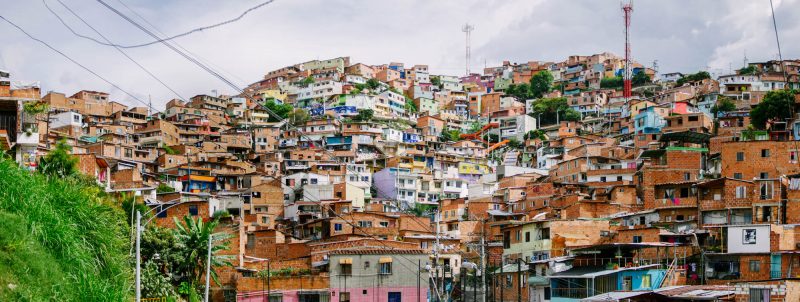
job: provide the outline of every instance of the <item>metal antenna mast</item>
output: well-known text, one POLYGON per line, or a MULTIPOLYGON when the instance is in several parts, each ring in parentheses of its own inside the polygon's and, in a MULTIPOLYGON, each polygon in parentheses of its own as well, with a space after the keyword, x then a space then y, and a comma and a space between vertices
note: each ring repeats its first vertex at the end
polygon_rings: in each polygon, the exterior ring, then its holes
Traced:
POLYGON ((474 26, 473 26, 468 23, 467 23, 462 27, 462 31, 466 33, 466 63, 465 61, 466 67, 466 76, 470 75, 470 66, 471 58, 470 39, 471 33, 474 29, 474 26))
POLYGON ((625 34, 625 58, 624 83, 624 87, 623 96, 628 100, 631 96, 631 92, 632 86, 631 82, 632 76, 630 36, 630 24, 631 16, 633 9, 632 1, 622 2, 622 10, 624 14, 625 34))

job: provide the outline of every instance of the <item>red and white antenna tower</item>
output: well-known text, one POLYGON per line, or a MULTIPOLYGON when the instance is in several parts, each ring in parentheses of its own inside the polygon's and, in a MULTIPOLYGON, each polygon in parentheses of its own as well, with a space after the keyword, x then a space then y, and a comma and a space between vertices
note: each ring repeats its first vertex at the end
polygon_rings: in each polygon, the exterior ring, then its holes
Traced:
POLYGON ((628 0, 627 2, 623 2, 621 5, 622 10, 624 14, 625 32, 625 68, 623 77, 624 83, 624 87, 623 96, 628 100, 631 96, 631 90, 632 86, 631 84, 632 74, 631 57, 630 34, 630 26, 631 16, 633 8, 632 0, 628 0))

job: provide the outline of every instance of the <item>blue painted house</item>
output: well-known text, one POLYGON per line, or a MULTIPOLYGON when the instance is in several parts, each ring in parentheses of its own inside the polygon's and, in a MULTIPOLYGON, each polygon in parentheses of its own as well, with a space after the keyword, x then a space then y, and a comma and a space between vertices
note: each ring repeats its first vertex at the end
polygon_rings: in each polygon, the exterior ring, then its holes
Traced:
POLYGON ((662 128, 666 125, 666 121, 660 114, 656 112, 657 107, 648 107, 641 110, 639 114, 634 117, 634 125, 635 133, 640 134, 649 134, 660 133, 662 128))

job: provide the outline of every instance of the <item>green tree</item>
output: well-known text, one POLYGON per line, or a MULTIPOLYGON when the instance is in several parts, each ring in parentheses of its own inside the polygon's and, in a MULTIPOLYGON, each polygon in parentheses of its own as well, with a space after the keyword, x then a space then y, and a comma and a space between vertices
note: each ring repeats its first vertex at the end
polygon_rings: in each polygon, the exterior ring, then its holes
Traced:
MULTIPOLYGON (((289 114, 293 109, 292 105, 286 104, 279 104, 273 101, 274 100, 270 100, 264 103, 264 108, 265 107, 283 119, 287 118, 289 114)), ((270 114, 269 121, 272 122, 276 122, 281 121, 276 118, 270 114)))
POLYGON ((218 285, 219 283, 215 267, 226 266, 231 266, 231 257, 227 255, 217 255, 222 251, 229 250, 227 241, 231 236, 223 232, 213 233, 219 222, 215 219, 205 223, 201 217, 195 219, 189 216, 185 216, 182 223, 175 217, 173 218, 176 226, 174 233, 182 260, 176 270, 179 275, 186 276, 187 280, 196 286, 203 283, 201 279, 205 271, 209 240, 211 240, 211 277, 218 285))
POLYGON ((142 297, 149 298, 175 297, 177 294, 171 283, 171 280, 161 272, 159 271, 157 262, 152 261, 148 261, 143 265, 141 275, 142 279, 141 288, 142 297))
POLYGON ((42 174, 52 177, 61 178, 72 176, 77 174, 77 167, 78 159, 70 154, 72 147, 68 145, 65 139, 63 139, 58 141, 55 148, 46 155, 40 159, 39 170, 42 174))
POLYGON ((436 86, 437 87, 441 88, 442 86, 441 80, 439 76, 431 76, 430 78, 432 85, 436 86))
POLYGON ((175 192, 175 189, 165 183, 159 183, 159 184, 156 191, 158 194, 163 193, 170 193, 175 192))
POLYGON ((414 113, 418 112, 418 109, 416 105, 411 98, 410 98, 406 96, 405 99, 406 103, 405 104, 405 110, 409 112, 414 113))
POLYGON ((528 139, 534 139, 547 140, 546 137, 546 136, 542 130, 536 129, 538 130, 531 130, 526 133, 524 138, 527 140, 528 139))
POLYGON ((529 115, 540 120, 540 125, 547 125, 554 124, 558 121, 576 121, 581 119, 581 114, 568 106, 566 98, 561 97, 557 98, 543 98, 534 102, 533 107, 533 111, 529 115))
POLYGON ((750 116, 751 124, 758 129, 765 129, 766 125, 769 120, 781 121, 791 117, 792 108, 794 103, 795 94, 797 94, 797 91, 787 90, 774 90, 768 92, 757 106, 750 111, 750 116))
POLYGON ((310 121, 310 114, 304 109, 300 108, 296 108, 290 112, 289 113, 287 117, 287 118, 292 124, 296 126, 305 124, 309 119, 310 121))
POLYGON ((367 88, 371 90, 375 90, 380 87, 380 81, 374 78, 370 78, 366 83, 367 88))
POLYGON ((621 89, 623 86, 623 78, 619 76, 614 76, 616 77, 608 77, 601 79, 600 86, 601 88, 610 89, 621 89))
POLYGON ((525 83, 519 84, 511 84, 505 91, 505 95, 512 96, 519 100, 524 100, 531 99, 532 97, 529 84, 525 83))
POLYGON ((651 79, 649 75, 642 71, 634 74, 631 81, 633 86, 638 86, 645 85, 651 83, 651 79))
POLYGON ((515 138, 510 138, 507 144, 508 147, 514 149, 516 149, 523 145, 521 143, 521 142, 515 138))
POLYGON ((358 114, 354 117, 354 120, 359 121, 367 121, 372 120, 372 119, 374 115, 374 111, 371 109, 360 109, 362 110, 358 110, 358 114))
POLYGON ((705 79, 710 79, 711 77, 709 73, 705 71, 701 71, 693 74, 686 75, 682 77, 676 81, 677 86, 683 86, 685 83, 690 82, 699 81, 705 79))
POLYGON ((710 109, 710 112, 716 117, 718 113, 723 112, 727 112, 734 111, 736 110, 736 106, 735 104, 730 98, 720 95, 717 100, 716 104, 710 109))
POLYGON ((461 131, 460 131, 456 129, 447 129, 443 130, 440 136, 442 140, 443 141, 448 142, 452 142, 459 141, 460 139, 461 131))
POLYGON ((754 75, 758 73, 758 71, 755 66, 750 65, 752 66, 745 67, 737 71, 741 75, 754 75))
POLYGON ((311 76, 309 76, 305 78, 300 82, 300 85, 304 86, 308 86, 314 83, 315 81, 313 77, 311 76))
POLYGON ((547 70, 543 70, 533 75, 529 81, 530 85, 530 96, 533 98, 541 98, 552 90, 553 75, 547 70))
POLYGON ((470 133, 474 133, 479 131, 483 128, 484 124, 477 121, 474 121, 474 122, 470 124, 470 127, 468 131, 470 133))

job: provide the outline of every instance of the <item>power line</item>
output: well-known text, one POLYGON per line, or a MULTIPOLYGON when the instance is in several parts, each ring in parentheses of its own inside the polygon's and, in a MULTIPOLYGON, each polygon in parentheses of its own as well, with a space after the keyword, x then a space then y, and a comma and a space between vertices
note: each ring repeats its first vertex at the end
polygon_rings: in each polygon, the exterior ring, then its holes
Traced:
POLYGON ((786 69, 785 69, 782 57, 780 42, 777 27, 774 9, 773 5, 772 0, 770 0, 770 6, 772 14, 772 18, 775 35, 777 44, 779 58, 781 66, 781 68, 783 72, 785 89, 788 89, 788 84, 789 86, 788 79, 786 69))
MULTIPOLYGON (((211 69, 207 66, 198 61, 192 57, 181 51, 164 39, 163 41, 158 41, 163 44, 199 67, 203 69, 233 88, 238 92, 241 93, 242 89, 219 74, 215 71, 211 69)), ((132 19, 115 8, 111 6, 102 0, 96 0, 101 4, 130 23, 154 38, 161 40, 158 36, 142 26, 132 19)))
MULTIPOLYGON (((88 36, 83 35, 73 32, 78 36, 95 42, 102 45, 116 47, 125 49, 142 47, 164 42, 189 35, 198 32, 218 27, 239 21, 241 19, 250 12, 270 4, 276 0, 268 0, 246 10, 236 17, 231 19, 214 24, 193 29, 183 33, 163 38, 155 38, 156 40, 149 42, 140 44, 128 45, 122 45, 111 43, 110 41, 104 42, 88 36)), ((105 5, 107 5, 102 1, 98 1, 105 5)))
MULTIPOLYGON (((176 95, 179 99, 188 100, 182 96, 172 88, 163 81, 156 76, 150 71, 139 63, 118 47, 113 47, 120 53, 161 84, 166 88, 176 95)), ((79 15, 75 12, 61 0, 57 0, 59 3, 77 18, 83 22, 84 24, 109 43, 112 42, 106 37, 79 15)), ((42 0, 43 3, 48 10, 68 29, 74 34, 79 35, 51 8, 50 8, 46 1, 47 0, 42 0)), ((149 107, 153 110, 152 106, 149 107)))
MULTIPOLYGON (((250 82, 226 70, 222 67, 199 55, 190 51, 181 45, 176 41, 172 41, 173 44, 182 50, 198 59, 206 64, 216 68, 221 71, 222 71, 235 78, 241 82, 246 84, 250 82)), ((140 14, 134 10, 126 4, 121 0, 117 0, 118 4, 119 3, 149 26, 156 32, 160 34, 165 36, 166 34, 140 14)))
POLYGON ((110 81, 84 65, 75 60, 61 51, 55 48, 46 42, 33 36, 18 25, 1 15, 0 14, 0 19, 5 21, 17 29, 31 39, 38 42, 72 62, 100 79, 115 88, 121 91, 129 96, 135 100, 147 106, 149 106, 147 102, 145 102, 129 92, 110 81))
MULTIPOLYGON (((159 41, 188 60, 194 63, 203 69, 227 84, 241 94, 245 92, 240 88, 218 73, 179 50, 166 41, 159 41)), ((154 38, 159 39, 157 35, 148 30, 129 17, 113 7, 101 0, 96 0, 110 10, 138 28, 154 38)), ((376 240, 379 243, 390 250, 394 250, 395 248, 387 246, 381 239, 368 233, 362 228, 357 226, 334 211, 329 211, 335 216, 343 220, 352 227, 361 231, 366 236, 376 240)), ((277 119, 283 122, 287 120, 281 117, 268 108, 264 107, 265 111, 277 119)), ((287 122, 286 125, 295 128, 298 134, 304 137, 309 141, 313 141, 306 136, 298 129, 287 122)), ((408 258, 401 255, 401 258, 405 258, 405 261, 414 262, 408 258)), ((332 158, 341 164, 341 162, 335 156, 331 155, 332 158)), ((330 154, 330 151, 326 149, 321 149, 322 151, 330 154)), ((318 200, 317 203, 321 204, 321 200, 318 200)), ((400 261, 401 265, 407 266, 400 261)))

